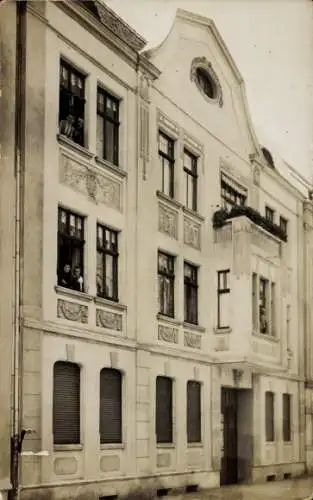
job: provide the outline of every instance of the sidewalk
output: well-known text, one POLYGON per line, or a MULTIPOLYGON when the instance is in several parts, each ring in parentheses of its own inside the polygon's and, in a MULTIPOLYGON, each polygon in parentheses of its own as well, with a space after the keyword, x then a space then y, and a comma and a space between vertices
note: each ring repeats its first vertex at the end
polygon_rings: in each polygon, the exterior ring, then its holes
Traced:
POLYGON ((193 500, 275 500, 279 499, 288 500, 311 500, 310 495, 313 499, 313 477, 305 478, 267 483, 259 485, 246 485, 240 486, 238 485, 221 488, 193 494, 188 494, 181 498, 193 500))

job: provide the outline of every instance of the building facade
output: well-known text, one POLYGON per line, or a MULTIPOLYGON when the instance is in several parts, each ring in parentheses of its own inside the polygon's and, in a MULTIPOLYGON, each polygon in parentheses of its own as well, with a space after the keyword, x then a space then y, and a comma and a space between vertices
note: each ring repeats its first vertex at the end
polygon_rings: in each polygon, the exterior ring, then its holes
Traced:
MULTIPOLYGON (((31 2, 24 3, 24 127, 22 166, 21 296, 20 340, 19 430, 29 429, 23 442, 20 464, 21 498, 99 498, 126 494, 135 489, 168 491, 174 488, 208 488, 231 483, 280 479, 302 475, 311 460, 308 425, 310 414, 309 353, 311 316, 309 259, 312 204, 305 189, 279 173, 269 152, 257 143, 247 108, 242 78, 212 21, 179 9, 169 35, 159 47, 143 53, 145 41, 101 2, 31 2)), ((8 186, 14 186, 14 144, 10 144, 7 127, 1 131, 9 160, 1 160, 8 176, 1 199, 7 208, 8 186)), ((2 334, 10 331, 8 312, 12 310, 13 285, 8 278, 9 293, 6 315, 0 316, 2 334)), ((1 446, 8 446, 10 412, 0 416, 1 446)), ((0 265, 5 265, 14 249, 7 244, 0 249, 0 265)), ((8 2, 0 8, 14 20, 16 2, 8 2)), ((10 396, 10 376, 4 378, 0 375, 7 401, 10 396)), ((6 363, 12 358, 10 338, 5 339, 10 349, 0 353, 6 363)), ((3 480, 9 475, 9 456, 4 458, 3 480)), ((15 50, 5 43, 4 63, 15 50)), ((7 24, 0 24, 2 45, 7 24)), ((14 75, 13 70, 5 74, 7 82, 14 75)), ((13 90, 4 84, 6 95, 13 90)), ((9 214, 14 219, 14 203, 9 214)))

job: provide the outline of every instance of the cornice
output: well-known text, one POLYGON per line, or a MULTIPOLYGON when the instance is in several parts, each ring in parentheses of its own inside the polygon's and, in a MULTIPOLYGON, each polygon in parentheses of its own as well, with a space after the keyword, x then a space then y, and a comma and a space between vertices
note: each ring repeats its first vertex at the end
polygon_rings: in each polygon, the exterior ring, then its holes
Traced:
MULTIPOLYGON (((119 18, 117 17, 114 21, 113 13, 107 14, 108 23, 105 25, 105 12, 102 8, 103 6, 101 3, 102 16, 97 17, 92 13, 82 4, 73 0, 61 1, 54 2, 54 4, 68 14, 71 18, 76 20, 80 24, 90 33, 96 37, 121 56, 130 64, 134 67, 136 67, 138 60, 138 52, 137 48, 142 44, 136 42, 136 38, 130 27, 119 18), (122 34, 124 29, 125 35, 123 36, 122 34)), ((141 39, 143 44, 143 39, 141 39)))
POLYGON ((143 72, 148 74, 152 80, 156 80, 161 74, 161 71, 152 63, 148 59, 145 54, 141 54, 140 53, 138 62, 139 68, 143 72))

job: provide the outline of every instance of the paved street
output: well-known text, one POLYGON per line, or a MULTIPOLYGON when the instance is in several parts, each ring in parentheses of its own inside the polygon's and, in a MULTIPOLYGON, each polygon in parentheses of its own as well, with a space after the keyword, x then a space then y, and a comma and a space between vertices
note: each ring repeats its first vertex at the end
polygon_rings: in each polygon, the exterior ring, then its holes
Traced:
POLYGON ((270 500, 274 499, 293 500, 311 500, 311 494, 313 499, 313 477, 288 481, 268 483, 260 485, 254 485, 236 486, 224 487, 216 490, 212 490, 198 494, 188 495, 187 499, 194 500, 270 500))

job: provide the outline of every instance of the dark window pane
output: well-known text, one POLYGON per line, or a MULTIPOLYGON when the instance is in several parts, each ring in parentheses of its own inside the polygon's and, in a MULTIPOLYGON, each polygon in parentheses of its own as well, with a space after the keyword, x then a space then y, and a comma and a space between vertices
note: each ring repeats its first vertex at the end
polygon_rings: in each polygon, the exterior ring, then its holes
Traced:
POLYGON ((290 394, 283 394, 283 439, 286 443, 287 442, 291 441, 291 402, 292 398, 290 394))
POLYGON ((157 443, 172 443, 173 439, 173 418, 172 413, 173 409, 172 400, 172 380, 167 377, 159 376, 156 380, 156 439, 157 443))
POLYGON ((121 374, 118 370, 105 368, 100 372, 100 413, 99 417, 100 437, 100 443, 108 444, 111 443, 122 443, 122 378, 121 374))
POLYGON ((192 443, 201 442, 201 383, 194 381, 188 381, 187 386, 187 442, 192 443))
POLYGON ((268 391, 265 394, 265 419, 266 441, 268 442, 272 442, 275 440, 274 437, 275 432, 274 429, 275 422, 274 421, 274 395, 272 392, 268 391))
POLYGON ((56 362, 54 366, 53 381, 53 435, 55 444, 76 444, 80 443, 80 367, 73 363, 63 362, 56 362))

